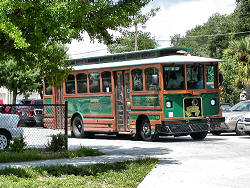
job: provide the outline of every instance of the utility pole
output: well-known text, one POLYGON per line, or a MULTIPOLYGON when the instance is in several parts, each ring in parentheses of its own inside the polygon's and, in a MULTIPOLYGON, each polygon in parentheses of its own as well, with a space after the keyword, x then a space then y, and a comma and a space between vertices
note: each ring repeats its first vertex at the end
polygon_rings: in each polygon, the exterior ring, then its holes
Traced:
POLYGON ((135 51, 138 51, 138 26, 136 22, 135 25, 135 51))

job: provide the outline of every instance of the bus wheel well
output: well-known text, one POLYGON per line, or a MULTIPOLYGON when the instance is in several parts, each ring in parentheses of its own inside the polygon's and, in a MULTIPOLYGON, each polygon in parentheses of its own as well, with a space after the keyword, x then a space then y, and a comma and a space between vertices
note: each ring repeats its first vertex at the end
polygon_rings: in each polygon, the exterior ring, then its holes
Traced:
POLYGON ((78 113, 77 113, 73 114, 73 116, 71 118, 70 125, 72 126, 73 121, 76 116, 80 116, 82 119, 82 116, 78 113))
POLYGON ((138 138, 139 140, 141 138, 140 131, 140 127, 143 120, 146 119, 149 121, 149 118, 145 115, 139 115, 136 121, 136 135, 138 138))

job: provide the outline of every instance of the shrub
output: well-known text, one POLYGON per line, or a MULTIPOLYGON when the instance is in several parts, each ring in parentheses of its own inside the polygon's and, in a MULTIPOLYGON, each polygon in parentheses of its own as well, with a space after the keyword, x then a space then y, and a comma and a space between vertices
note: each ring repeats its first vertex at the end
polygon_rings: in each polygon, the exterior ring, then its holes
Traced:
POLYGON ((50 150, 55 152, 58 151, 66 150, 67 148, 68 140, 68 136, 66 135, 62 135, 61 133, 57 135, 53 135, 52 138, 51 142, 47 145, 49 145, 48 148, 50 150))
POLYGON ((12 141, 10 143, 10 150, 14 152, 22 152, 24 151, 24 147, 27 145, 24 141, 24 137, 22 135, 20 138, 16 138, 12 141))

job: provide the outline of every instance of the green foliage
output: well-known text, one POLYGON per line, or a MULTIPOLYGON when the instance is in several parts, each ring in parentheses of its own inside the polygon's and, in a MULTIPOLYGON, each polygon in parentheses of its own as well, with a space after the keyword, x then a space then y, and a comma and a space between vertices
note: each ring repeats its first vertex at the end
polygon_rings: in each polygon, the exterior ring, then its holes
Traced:
POLYGON ((55 152, 65 150, 67 149, 68 140, 68 136, 66 135, 64 135, 60 133, 61 134, 55 135, 53 135, 52 138, 51 142, 49 144, 48 149, 55 152))
POLYGON ((17 62, 20 69, 23 69, 23 73, 26 74, 27 69, 35 69, 40 71, 40 76, 46 76, 51 85, 57 87, 67 76, 70 70, 66 68, 67 63, 63 60, 68 59, 65 56, 67 50, 62 48, 65 44, 69 43, 74 39, 83 40, 80 33, 87 32, 91 39, 97 39, 107 44, 110 42, 112 37, 109 33, 110 30, 117 30, 121 27, 128 27, 132 22, 132 16, 137 14, 141 8, 145 6, 150 0, 135 0, 125 1, 121 0, 115 1, 110 0, 102 1, 97 1, 67 0, 63 1, 53 0, 35 0, 31 1, 15 0, 1 0, 0 3, 0 63, 3 64, 10 60, 17 62))
MULTIPOLYGON (((123 32, 122 36, 117 38, 113 44, 108 45, 108 49, 110 53, 117 53, 134 51, 135 49, 135 32, 130 32, 126 31, 128 32, 123 32)), ((153 36, 152 38, 151 35, 149 32, 143 32, 139 31, 138 34, 138 50, 142 50, 153 49, 157 47, 158 45, 158 44, 153 36)))
POLYGON ((239 94, 241 90, 246 88, 246 86, 250 84, 249 81, 249 77, 250 73, 249 68, 250 63, 249 61, 250 57, 249 44, 249 39, 250 23, 250 18, 249 14, 250 10, 250 5, 249 0, 236 0, 237 6, 234 12, 230 15, 224 15, 216 14, 211 16, 207 22, 188 31, 187 31, 185 36, 181 36, 180 34, 176 34, 171 37, 171 44, 174 46, 183 46, 188 47, 192 49, 192 54, 201 56, 218 58, 220 59, 222 58, 228 62, 220 63, 220 69, 224 75, 224 80, 222 94, 222 100, 226 102, 235 103, 239 101, 239 94))
POLYGON ((186 35, 182 37, 180 34, 176 34, 172 36, 171 37, 171 44, 174 46, 184 46, 192 49, 192 54, 207 57, 222 58, 223 50, 226 49, 231 39, 231 35, 220 35, 226 33, 231 33, 233 29, 234 22, 231 15, 227 16, 218 14, 215 14, 210 17, 208 21, 202 25, 196 27, 186 32, 186 35))
POLYGON ((103 153, 98 150, 90 148, 82 147, 82 148, 75 150, 69 151, 71 150, 56 152, 51 152, 47 150, 28 149, 23 152, 7 152, 9 151, 0 152, 0 163, 15 162, 27 161, 42 160, 54 159, 65 158, 86 157, 84 156, 95 156, 104 155, 104 153, 103 153))
POLYGON ((40 74, 39 69, 35 68, 31 68, 27 65, 23 65, 21 69, 20 66, 18 62, 13 59, 10 59, 4 62, 0 62, 0 86, 4 86, 13 93, 13 103, 15 103, 16 96, 19 94, 25 94, 28 92, 37 91, 41 91, 42 89, 42 78, 40 74))
POLYGON ((24 138, 22 135, 20 138, 16 138, 12 141, 10 143, 10 148, 12 152, 23 152, 26 145, 28 145, 24 142, 24 138))
POLYGON ((158 161, 157 159, 152 159, 148 158, 132 161, 128 161, 112 163, 99 164, 88 166, 78 166, 78 167, 70 165, 56 166, 44 166, 32 168, 17 168, 19 169, 7 168, 0 171, 0 182, 3 187, 68 187, 87 187, 117 187, 136 188, 145 177, 152 169, 156 165, 158 161))
POLYGON ((151 33, 147 32, 138 31, 138 25, 143 25, 152 17, 156 15, 156 13, 161 9, 159 8, 155 8, 157 9, 152 9, 148 12, 144 14, 140 11, 135 14, 131 15, 130 17, 132 21, 130 25, 135 27, 135 31, 133 32, 129 31, 126 29, 121 32, 122 34, 121 36, 116 38, 112 43, 108 45, 108 49, 110 53, 117 53, 134 51, 139 50, 143 50, 156 48, 158 45, 154 37, 151 37, 151 33))
POLYGON ((241 88, 246 88, 247 84, 249 84, 250 80, 250 37, 248 37, 238 40, 231 41, 228 48, 224 51, 223 58, 227 60, 228 65, 222 64, 221 68, 223 68, 221 69, 228 72, 225 74, 233 75, 234 79, 234 85, 238 88, 243 89, 241 88))
POLYGON ((250 0, 236 0, 237 4, 237 6, 233 14, 233 15, 235 19, 235 31, 238 32, 238 31, 242 32, 246 31, 250 31, 250 0))
POLYGON ((0 57, 5 53, 14 55, 19 50, 25 49, 24 52, 32 52, 36 53, 50 41, 55 41, 64 44, 71 42, 72 39, 81 39, 80 32, 87 32, 92 39, 95 38, 106 43, 110 41, 111 37, 108 31, 109 29, 114 30, 118 29, 121 26, 128 26, 131 22, 131 16, 135 15, 139 10, 149 2, 149 0, 114 1, 110 0, 104 1, 88 1, 76 0, 72 1, 68 0, 65 1, 51 0, 52 1, 42 0, 24 1, 20 0, 1 0, 0 5, 1 10, 0 17, 0 39, 1 43, 0 52, 0 57))
POLYGON ((242 89, 246 89, 247 85, 250 84, 250 50, 250 37, 246 37, 246 38, 239 40, 231 41, 228 48, 224 51, 223 55, 223 58, 227 60, 228 61, 220 64, 220 69, 223 73, 224 75, 224 80, 222 94, 222 98, 227 102, 235 103, 239 101, 239 97, 241 90, 242 89))

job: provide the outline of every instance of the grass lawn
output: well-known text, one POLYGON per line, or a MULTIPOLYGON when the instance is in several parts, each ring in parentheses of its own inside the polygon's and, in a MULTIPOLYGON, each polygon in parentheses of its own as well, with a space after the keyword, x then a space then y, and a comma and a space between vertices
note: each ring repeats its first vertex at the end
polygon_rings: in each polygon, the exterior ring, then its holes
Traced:
POLYGON ((116 188, 122 187, 127 188, 136 188, 139 184, 144 178, 152 169, 156 165, 159 160, 149 158, 147 159, 142 159, 134 161, 129 161, 112 163, 98 164, 89 166, 85 166, 77 167, 69 165, 62 166, 58 166, 26 168, 7 168, 0 171, 0 187, 3 188, 7 187, 10 188, 24 187, 35 188, 40 187, 53 188, 57 187, 92 188, 98 188, 103 187, 107 188, 111 187, 116 188))
POLYGON ((52 159, 65 158, 83 157, 88 156, 96 156, 103 155, 105 154, 95 149, 88 148, 84 147, 80 148, 81 149, 70 151, 70 150, 58 152, 54 152, 43 150, 34 149, 30 150, 26 150, 23 152, 15 152, 1 151, 0 154, 0 163, 15 162, 27 161, 42 160, 52 159))

